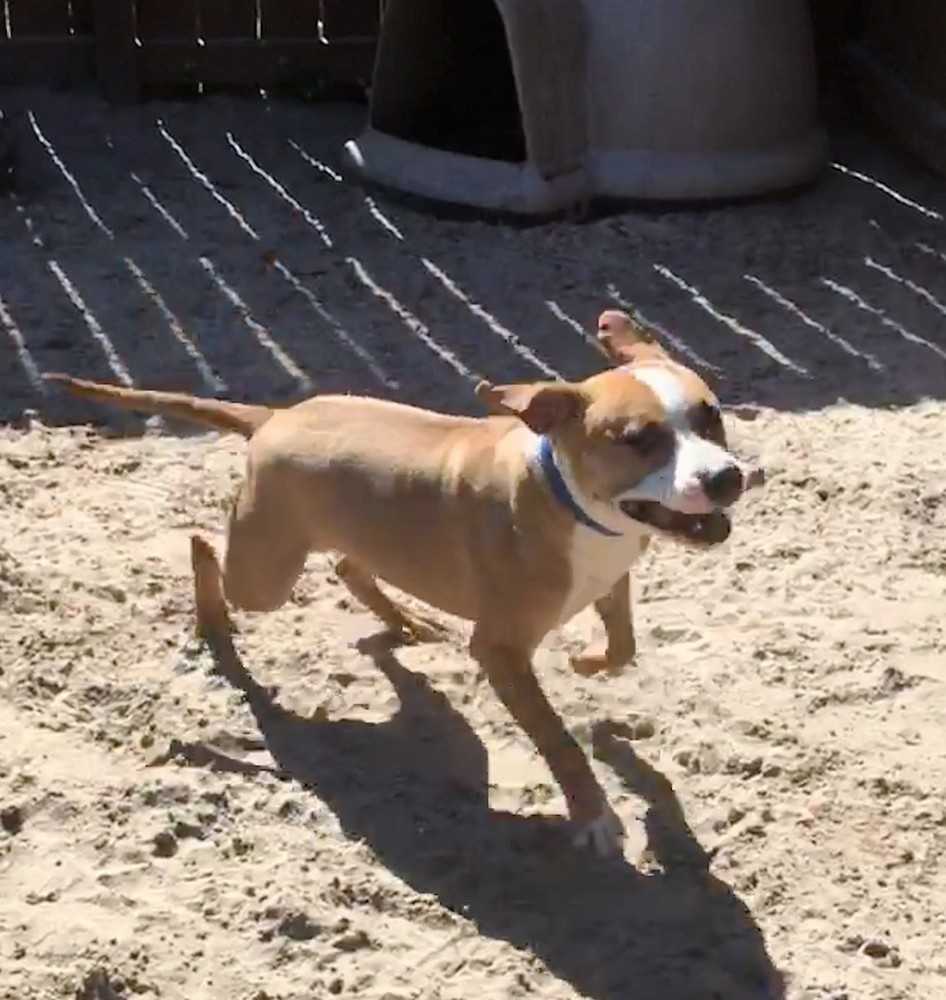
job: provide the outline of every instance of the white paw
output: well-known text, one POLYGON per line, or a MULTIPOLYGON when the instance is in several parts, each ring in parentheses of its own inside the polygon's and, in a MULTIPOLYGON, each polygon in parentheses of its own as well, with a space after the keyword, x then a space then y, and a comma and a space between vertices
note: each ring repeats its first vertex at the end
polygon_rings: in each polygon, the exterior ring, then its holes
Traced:
POLYGON ((625 831, 623 825, 617 815, 607 806, 600 816, 579 828, 573 838, 573 842, 576 847, 583 848, 591 846, 599 856, 605 857, 620 853, 623 849, 623 843, 625 836, 625 831))

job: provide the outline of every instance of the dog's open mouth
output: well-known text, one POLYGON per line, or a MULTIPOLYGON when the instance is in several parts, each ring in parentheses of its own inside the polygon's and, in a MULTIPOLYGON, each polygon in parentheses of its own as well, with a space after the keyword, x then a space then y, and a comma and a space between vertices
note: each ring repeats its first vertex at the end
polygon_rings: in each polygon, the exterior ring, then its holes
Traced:
POLYGON ((623 512, 632 519, 652 527, 661 532, 692 544, 715 545, 724 542, 729 536, 731 529, 731 523, 728 515, 719 509, 707 514, 686 514, 674 511, 656 502, 650 501, 622 501, 620 505, 623 512))

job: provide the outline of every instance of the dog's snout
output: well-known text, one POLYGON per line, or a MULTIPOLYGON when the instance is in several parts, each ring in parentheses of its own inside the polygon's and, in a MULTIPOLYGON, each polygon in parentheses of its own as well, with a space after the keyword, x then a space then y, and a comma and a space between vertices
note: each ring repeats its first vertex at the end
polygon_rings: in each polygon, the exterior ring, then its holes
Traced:
POLYGON ((739 499, 744 489, 744 479, 742 471, 735 465, 728 465, 720 470, 700 477, 704 491, 709 499, 718 506, 723 507, 729 506, 739 499))

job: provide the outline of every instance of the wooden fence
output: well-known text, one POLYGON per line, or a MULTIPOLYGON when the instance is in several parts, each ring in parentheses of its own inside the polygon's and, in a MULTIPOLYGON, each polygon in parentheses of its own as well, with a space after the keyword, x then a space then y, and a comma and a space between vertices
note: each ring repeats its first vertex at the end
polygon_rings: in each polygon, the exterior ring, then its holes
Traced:
POLYGON ((0 0, 0 84, 21 83, 61 86, 97 80, 110 100, 135 100, 143 94, 189 87, 268 87, 328 80, 361 85, 370 82, 382 0, 0 0))

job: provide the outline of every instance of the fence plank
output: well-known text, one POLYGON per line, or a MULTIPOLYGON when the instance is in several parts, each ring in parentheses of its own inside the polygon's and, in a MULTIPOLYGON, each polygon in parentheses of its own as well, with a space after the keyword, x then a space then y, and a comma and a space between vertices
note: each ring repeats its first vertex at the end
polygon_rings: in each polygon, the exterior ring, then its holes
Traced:
POLYGON ((40 37, 50 37, 67 38, 70 33, 70 21, 68 0, 9 0, 9 12, 11 38, 40 37))
POLYGON ((0 41, 0 83, 56 83, 89 79, 94 74, 109 101, 137 101, 142 83, 171 87, 190 84, 267 86, 283 83, 304 83, 320 79, 352 83, 370 81, 377 33, 378 0, 252 0, 70 0, 7 0, 13 41, 0 41), (320 16, 332 45, 318 37, 320 16))
POLYGON ((365 44, 344 44, 326 45, 317 40, 274 40, 262 45, 255 40, 211 41, 199 48, 196 60, 193 47, 186 43, 155 41, 143 47, 139 57, 142 79, 150 84, 161 86, 199 80, 208 85, 239 85, 269 87, 278 84, 310 81, 321 78, 348 83, 370 80, 375 47, 365 44))
POLYGON ((196 0, 137 0, 137 35, 144 42, 150 39, 158 39, 190 41, 196 46, 198 27, 197 5, 196 0))
POLYGON ((81 38, 0 40, 0 84, 52 86, 71 85, 88 81, 93 76, 94 60, 94 44, 91 38, 81 38))
POLYGON ((319 13, 318 0, 261 0, 261 33, 263 38, 315 38, 318 33, 318 25, 319 13))
POLYGON ((324 37, 330 42, 350 40, 367 41, 376 39, 379 33, 379 0, 320 0, 320 6, 324 37))
POLYGON ((97 77, 107 99, 119 103, 124 103, 136 101, 139 94, 138 55, 135 40, 135 10, 131 0, 94 0, 95 44, 96 51, 97 77))
POLYGON ((256 0, 200 0, 200 34, 204 39, 225 38, 255 38, 257 29, 257 7, 256 0))
POLYGON ((72 34, 76 36, 90 36, 94 34, 94 0, 72 0, 72 19, 71 26, 72 34))

